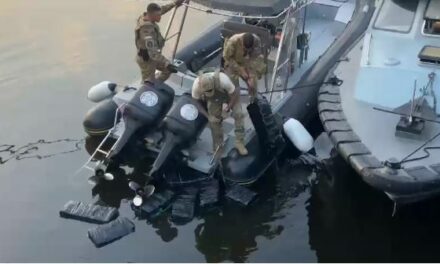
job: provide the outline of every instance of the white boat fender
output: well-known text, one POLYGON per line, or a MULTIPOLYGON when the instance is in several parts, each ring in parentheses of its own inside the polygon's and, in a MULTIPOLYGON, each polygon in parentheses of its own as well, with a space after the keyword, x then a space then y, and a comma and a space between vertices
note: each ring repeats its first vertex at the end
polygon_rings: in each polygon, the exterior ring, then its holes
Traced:
POLYGON ((283 129, 286 135, 295 147, 302 152, 305 153, 309 151, 313 148, 314 141, 313 138, 304 126, 297 120, 293 118, 289 118, 283 125, 283 129))
POLYGON ((114 95, 116 90, 117 84, 109 81, 103 81, 91 87, 88 92, 88 99, 93 102, 99 102, 110 97, 114 95))

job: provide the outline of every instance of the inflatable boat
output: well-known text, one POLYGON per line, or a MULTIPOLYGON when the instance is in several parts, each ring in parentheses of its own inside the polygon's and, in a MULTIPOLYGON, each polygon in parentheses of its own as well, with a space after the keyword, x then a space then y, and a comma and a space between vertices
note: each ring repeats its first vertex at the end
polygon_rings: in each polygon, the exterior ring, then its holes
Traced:
MULTIPOLYGON (((325 79, 327 73, 350 43, 363 32, 362 24, 357 21, 365 18, 359 15, 368 7, 370 1, 334 1, 330 0, 312 1, 259 1, 261 5, 256 10, 254 1, 237 1, 226 7, 224 1, 202 1, 207 6, 229 10, 228 19, 206 30, 190 44, 176 52, 173 61, 179 70, 164 83, 150 83, 121 86, 112 82, 103 82, 89 89, 88 98, 97 104, 87 113, 83 124, 89 141, 100 141, 93 147, 89 147, 91 156, 84 166, 94 172, 96 180, 112 180, 115 176, 111 173, 112 167, 135 160, 149 165, 147 177, 173 185, 191 184, 218 176, 227 183, 247 185, 257 181, 282 153, 289 149, 291 153, 309 152, 313 146, 313 140, 306 128, 317 115, 316 101, 317 93, 321 84, 330 80, 325 79), (248 113, 245 119, 245 140, 249 155, 240 156, 234 148, 233 118, 227 116, 223 122, 224 133, 223 152, 213 151, 210 130, 205 117, 199 112, 191 95, 191 87, 199 71, 220 66, 224 38, 240 32, 250 32, 259 36, 262 41, 262 49, 269 70, 259 83, 259 94, 256 101, 250 104, 246 86, 241 82, 241 104, 248 113), (248 16, 250 10, 260 18, 248 16), (246 16, 241 15, 246 11, 246 16)), ((197 7, 207 13, 214 11, 197 7)), ((185 4, 184 8, 192 8, 191 4, 185 4)))

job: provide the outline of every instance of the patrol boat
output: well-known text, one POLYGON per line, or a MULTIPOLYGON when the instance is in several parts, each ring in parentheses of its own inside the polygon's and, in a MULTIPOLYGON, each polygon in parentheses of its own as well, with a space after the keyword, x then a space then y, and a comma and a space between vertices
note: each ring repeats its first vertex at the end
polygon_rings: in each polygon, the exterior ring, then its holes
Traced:
MULTIPOLYGON (((169 185, 193 184, 220 175, 225 182, 236 184, 251 184, 264 174, 285 149, 307 152, 313 147, 313 139, 305 128, 316 115, 316 97, 320 84, 325 82, 325 75, 341 54, 365 29, 363 21, 371 15, 369 7, 373 1, 360 0, 336 1, 330 0, 308 1, 274 0, 249 1, 245 0, 228 1, 212 0, 200 3, 216 9, 214 10, 184 4, 184 9, 193 8, 210 13, 226 10, 233 13, 223 13, 228 19, 208 29, 191 43, 173 54, 174 65, 180 70, 164 83, 122 86, 109 82, 103 82, 89 89, 88 99, 98 103, 86 115, 84 127, 89 136, 89 141, 98 139, 102 142, 90 151, 91 157, 84 166, 96 174, 95 179, 113 179, 112 166, 129 162, 130 152, 136 160, 151 164, 149 176, 162 179, 169 185), (269 70, 259 83, 259 95, 255 103, 248 105, 247 87, 241 82, 241 102, 250 115, 245 118, 247 156, 240 156, 234 148, 233 118, 226 118, 223 122, 225 137, 222 155, 212 149, 211 133, 205 117, 199 113, 190 94, 192 85, 198 72, 214 67, 220 67, 223 42, 223 38, 242 32, 250 32, 259 36, 262 41, 262 48, 269 70)), ((140 190, 141 194, 152 190, 140 190)))
MULTIPOLYGON (((384 193, 398 205, 418 202, 440 194, 440 127, 439 110, 437 104, 439 97, 438 67, 440 63, 440 33, 436 27, 440 21, 440 2, 433 0, 387 0, 376 2, 377 9, 366 33, 354 43, 350 50, 341 57, 340 61, 331 72, 330 77, 335 75, 341 80, 338 85, 322 85, 319 94, 319 115, 325 129, 336 149, 345 160, 350 164, 363 180, 374 188, 384 193)), ((336 190, 340 182, 339 176, 322 179, 328 183, 328 188, 336 190)))

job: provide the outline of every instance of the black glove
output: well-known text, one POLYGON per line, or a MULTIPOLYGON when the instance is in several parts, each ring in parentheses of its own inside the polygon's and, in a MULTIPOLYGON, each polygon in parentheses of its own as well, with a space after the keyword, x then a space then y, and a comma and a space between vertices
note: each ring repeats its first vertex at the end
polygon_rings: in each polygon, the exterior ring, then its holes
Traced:
POLYGON ((166 68, 168 68, 166 69, 172 73, 177 73, 178 71, 176 66, 172 64, 168 64, 166 68))

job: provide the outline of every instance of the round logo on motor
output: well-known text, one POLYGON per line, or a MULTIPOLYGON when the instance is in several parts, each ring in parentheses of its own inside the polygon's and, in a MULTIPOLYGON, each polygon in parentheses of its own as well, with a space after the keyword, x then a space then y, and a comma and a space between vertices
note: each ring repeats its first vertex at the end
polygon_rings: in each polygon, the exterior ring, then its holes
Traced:
POLYGON ((156 105, 158 102, 158 98, 157 94, 151 91, 147 91, 143 93, 142 93, 140 97, 140 99, 141 103, 142 103, 148 107, 152 107, 156 105))
POLYGON ((197 119, 199 112, 196 106, 192 104, 186 104, 181 107, 180 112, 181 116, 186 120, 191 121, 195 121, 193 120, 197 119))

